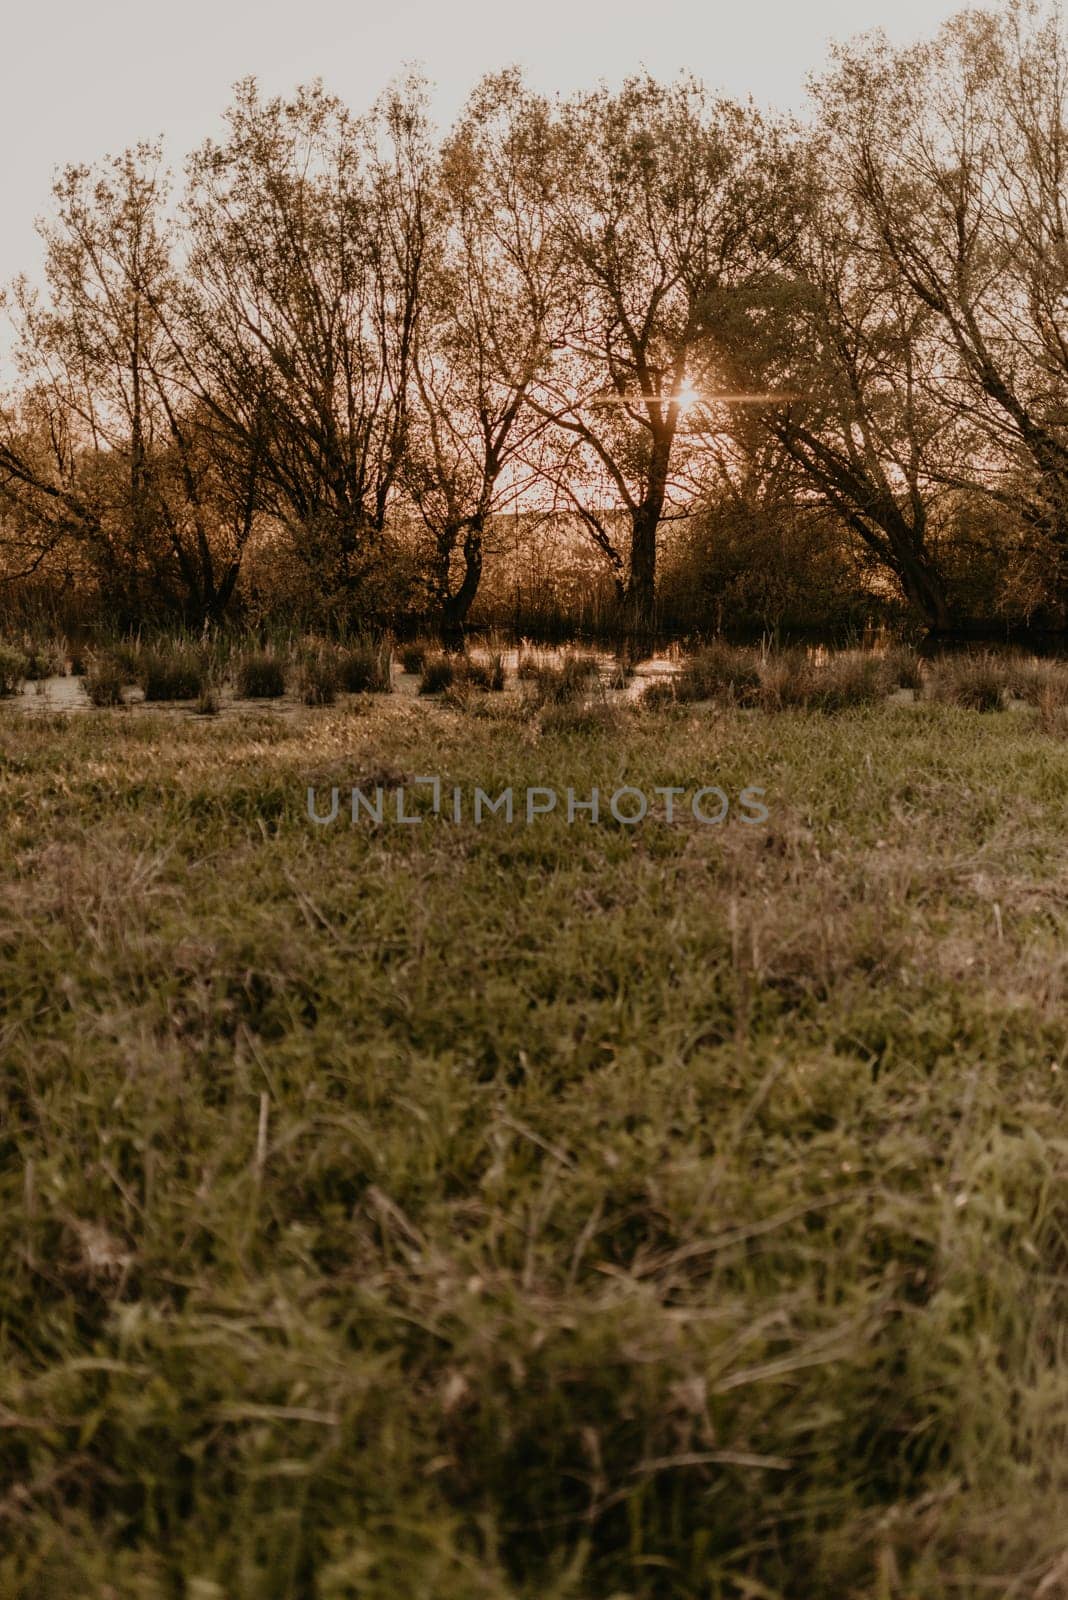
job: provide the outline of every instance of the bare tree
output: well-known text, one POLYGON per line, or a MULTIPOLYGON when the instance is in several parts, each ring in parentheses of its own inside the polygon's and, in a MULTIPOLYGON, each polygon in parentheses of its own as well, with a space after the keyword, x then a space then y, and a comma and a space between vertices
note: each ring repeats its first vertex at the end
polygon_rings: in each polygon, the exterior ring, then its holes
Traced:
POLYGON ((24 389, 0 443, 0 489, 17 502, 19 523, 34 530, 42 551, 62 539, 74 540, 107 601, 130 621, 155 607, 197 622, 220 616, 231 599, 250 530, 254 467, 246 459, 237 475, 220 472, 203 418, 188 406, 180 383, 169 324, 178 293, 167 208, 169 186, 158 146, 141 145, 95 169, 69 166, 54 185, 55 217, 45 228, 47 296, 18 281, 11 296, 20 332, 19 360, 24 389))
POLYGON ((240 84, 224 144, 207 144, 190 163, 186 212, 191 236, 186 322, 194 336, 185 374, 191 391, 233 449, 259 460, 258 503, 293 529, 298 548, 325 589, 353 596, 380 555, 380 538, 403 457, 430 179, 429 137, 422 88, 413 80, 386 94, 368 119, 357 120, 318 84, 301 89, 293 99, 262 101, 252 80, 240 84))
POLYGON ((946 473, 947 481, 975 483, 1019 508, 1052 550, 1051 591, 1068 611, 1068 346, 1064 331, 1068 299, 1068 50, 1058 16, 1015 2, 1002 14, 969 11, 949 21, 933 42, 898 51, 879 38, 840 51, 835 70, 818 89, 823 116, 871 242, 884 248, 916 301, 937 318, 947 350, 946 389, 962 415, 983 431, 985 447, 980 474, 946 473), (1030 468, 1030 490, 1019 500, 1021 463, 1030 468))
POLYGON ((527 481, 546 426, 544 417, 527 403, 533 383, 546 370, 549 316, 561 271, 560 252, 550 213, 547 159, 551 138, 548 107, 524 90, 514 72, 490 77, 478 87, 444 148, 439 173, 439 202, 413 351, 414 399, 403 480, 431 541, 429 589, 447 641, 457 640, 478 587, 488 529, 504 495, 514 498, 527 481))
POLYGON ((662 519, 677 505, 680 443, 690 452, 699 447, 699 429, 682 438, 681 421, 701 395, 724 386, 718 340, 760 275, 791 208, 789 154, 753 111, 708 96, 690 79, 665 87, 648 78, 634 78, 616 95, 602 88, 569 101, 559 115, 556 141, 556 228, 571 269, 566 294, 558 305, 555 370, 537 385, 535 402, 562 439, 555 480, 563 497, 580 515, 611 566, 628 616, 638 627, 648 627, 654 615, 657 536, 662 519), (629 530, 625 546, 620 545, 616 516, 605 515, 605 505, 622 514, 629 530))
MULTIPOLYGON (((883 245, 867 241, 855 211, 844 199, 830 148, 810 143, 808 150, 808 198, 803 225, 782 253, 779 273, 770 281, 758 315, 741 320, 733 349, 735 383, 777 389, 790 396, 788 404, 758 412, 751 425, 774 438, 800 471, 802 493, 815 496, 840 517, 877 569, 891 576, 908 602, 937 631, 951 627, 951 602, 931 537, 931 517, 947 463, 964 461, 973 445, 955 407, 947 404, 936 315, 915 297, 883 245)), ((735 418, 735 433, 745 425, 735 418)))

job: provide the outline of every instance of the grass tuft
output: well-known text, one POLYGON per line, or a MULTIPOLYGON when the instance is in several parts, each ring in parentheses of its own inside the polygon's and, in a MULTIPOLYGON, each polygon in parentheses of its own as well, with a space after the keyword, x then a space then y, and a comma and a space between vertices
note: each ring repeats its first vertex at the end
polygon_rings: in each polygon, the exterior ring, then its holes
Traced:
POLYGON ((136 659, 136 680, 144 691, 145 700, 152 702, 195 699, 203 692, 207 679, 207 670, 202 654, 190 646, 162 644, 143 648, 136 659))
POLYGON ((957 656, 946 656, 936 663, 930 682, 930 696, 936 701, 982 712, 992 712, 1002 709, 1013 680, 1013 669, 1004 660, 989 652, 957 656))
POLYGON ((242 655, 238 661, 235 674, 236 691, 240 698, 255 699, 269 699, 283 697, 286 687, 286 670, 284 660, 272 651, 261 651, 242 655))
POLYGON ((86 671, 83 680, 83 686, 90 702, 94 707, 103 708, 124 705, 124 688, 131 678, 113 654, 105 653, 88 655, 85 662, 86 671))
POLYGON ((0 697, 10 697, 19 693, 23 683, 28 676, 26 655, 14 646, 0 642, 0 697))

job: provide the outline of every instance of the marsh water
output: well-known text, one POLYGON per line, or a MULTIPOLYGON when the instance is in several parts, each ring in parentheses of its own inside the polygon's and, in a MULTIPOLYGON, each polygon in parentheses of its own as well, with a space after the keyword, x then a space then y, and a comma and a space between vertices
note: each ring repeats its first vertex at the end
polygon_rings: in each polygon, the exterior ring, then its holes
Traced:
MULTIPOLYGON (((599 693, 619 703, 639 699, 652 682, 667 680, 681 671, 692 652, 677 643, 668 643, 639 658, 603 648, 597 649, 577 644, 553 646, 526 643, 501 651, 507 674, 504 693, 518 693, 523 687, 517 673, 520 658, 547 667, 557 666, 570 654, 578 653, 597 662, 600 673, 599 693)), ((93 710, 81 676, 68 673, 25 682, 9 702, 28 712, 73 712, 93 710)), ((1025 649, 1007 642, 979 647, 949 641, 916 647, 927 662, 977 648, 1008 657, 1038 659, 1068 659, 1068 645, 1063 641, 1025 649)), ((290 691, 277 698, 241 699, 230 686, 220 689, 220 711, 257 709, 284 716, 305 709, 298 695, 290 691)), ((190 715, 196 714, 194 700, 145 702, 143 691, 131 683, 124 692, 125 707, 190 715)), ((775 649, 803 649, 816 665, 824 664, 842 649, 842 644, 783 638, 775 641, 775 649)), ((396 695, 432 704, 437 696, 419 696, 420 674, 404 671, 398 656, 392 665, 392 690, 396 695)), ((878 636, 852 648, 879 655, 897 643, 889 637, 878 636)), ((469 653, 476 658, 486 656, 486 648, 472 638, 469 653)), ((914 698, 908 690, 895 693, 895 701, 914 698)), ((755 648, 767 648, 768 639, 749 644, 755 648)))

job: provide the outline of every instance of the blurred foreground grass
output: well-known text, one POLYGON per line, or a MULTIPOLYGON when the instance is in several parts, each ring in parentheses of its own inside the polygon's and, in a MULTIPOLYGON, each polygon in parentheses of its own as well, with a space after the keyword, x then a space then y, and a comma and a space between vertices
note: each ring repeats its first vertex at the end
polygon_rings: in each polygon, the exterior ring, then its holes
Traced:
POLYGON ((681 708, 542 720, 491 702, 432 708, 395 698, 279 717, 260 712, 207 720, 140 710, 63 716, 0 710, 0 855, 0 1596, 205 1600, 598 1600, 678 1596, 751 1600, 1068 1595, 1068 857, 1064 851, 1068 748, 1024 714, 988 717, 945 706, 883 706, 835 717, 681 708), (503 823, 314 827, 305 816, 305 787, 436 774, 463 787, 765 786, 768 825, 503 823))

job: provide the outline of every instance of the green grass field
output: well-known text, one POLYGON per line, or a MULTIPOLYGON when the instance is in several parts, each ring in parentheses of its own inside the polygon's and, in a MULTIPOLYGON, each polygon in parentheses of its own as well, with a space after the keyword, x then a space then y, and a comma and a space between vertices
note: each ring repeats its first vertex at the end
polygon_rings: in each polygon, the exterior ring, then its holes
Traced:
POLYGON ((652 1600, 957 1600, 1068 1595, 1068 745, 1028 712, 987 714, 931 703, 824 714, 670 707, 548 717, 488 695, 460 710, 392 696, 281 715, 242 710, 214 720, 141 708, 65 715, 0 706, 3 895, 0 911, 0 1595, 5 1600, 652 1600), (419 774, 463 786, 764 786, 765 826, 587 822, 313 826, 305 788, 419 774))

